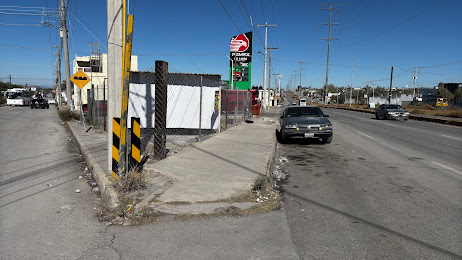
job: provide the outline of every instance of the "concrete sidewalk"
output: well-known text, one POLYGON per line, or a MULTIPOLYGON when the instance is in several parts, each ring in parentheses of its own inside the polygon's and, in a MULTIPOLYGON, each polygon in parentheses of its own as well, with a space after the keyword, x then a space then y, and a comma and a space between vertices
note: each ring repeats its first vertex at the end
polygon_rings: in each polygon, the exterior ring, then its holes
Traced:
MULTIPOLYGON (((147 163, 144 167, 147 173, 148 188, 140 193, 138 198, 139 202, 135 207, 135 211, 184 215, 189 214, 209 214, 231 207, 236 207, 244 209, 254 206, 256 202, 229 203, 224 201, 250 192, 256 180, 260 177, 269 176, 271 165, 273 161, 276 147, 276 140, 275 131, 282 108, 271 108, 259 118, 254 118, 252 123, 244 123, 217 134, 201 142, 196 143, 182 151, 156 163, 147 163)), ((101 191, 102 196, 108 207, 113 209, 118 206, 118 195, 112 185, 111 176, 107 166, 107 133, 90 130, 88 132, 76 122, 68 122, 69 127, 81 149, 82 153, 88 164, 101 191)))

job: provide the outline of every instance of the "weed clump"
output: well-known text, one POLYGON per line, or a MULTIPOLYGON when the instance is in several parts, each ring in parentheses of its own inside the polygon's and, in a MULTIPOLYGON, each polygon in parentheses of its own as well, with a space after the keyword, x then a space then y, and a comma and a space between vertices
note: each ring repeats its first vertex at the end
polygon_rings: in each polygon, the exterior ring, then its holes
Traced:
POLYGON ((147 179, 146 174, 143 170, 139 172, 134 169, 133 169, 129 171, 124 175, 120 176, 120 179, 114 181, 114 185, 119 192, 127 192, 140 191, 146 188, 147 186, 147 179))
POLYGON ((78 120, 79 120, 80 116, 78 112, 72 112, 70 109, 64 108, 58 110, 58 114, 62 121, 69 121, 73 119, 78 120))

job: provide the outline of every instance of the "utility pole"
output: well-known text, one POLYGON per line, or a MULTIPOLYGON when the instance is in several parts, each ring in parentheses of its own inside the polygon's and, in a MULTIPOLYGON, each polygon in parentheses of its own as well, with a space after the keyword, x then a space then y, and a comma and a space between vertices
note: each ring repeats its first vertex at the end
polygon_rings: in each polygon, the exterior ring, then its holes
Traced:
POLYGON ((325 93, 327 90, 328 82, 329 68, 330 48, 330 44, 331 40, 340 40, 337 38, 331 38, 331 26, 334 25, 340 25, 340 23, 332 23, 332 11, 335 10, 341 10, 341 8, 334 8, 334 6, 343 6, 343 4, 320 4, 318 5, 329 6, 329 8, 322 8, 319 10, 328 10, 329 12, 329 23, 327 24, 319 24, 322 25, 328 25, 329 29, 328 30, 328 38, 323 38, 320 40, 327 40, 328 44, 327 55, 327 61, 326 76, 325 85, 324 83, 323 98, 325 104, 326 102, 325 93))
MULTIPOLYGON (((123 19, 125 19, 122 14, 125 0, 112 0, 107 2, 107 37, 107 77, 106 84, 107 92, 105 93, 107 98, 107 117, 106 128, 108 133, 113 131, 113 117, 121 117, 121 108, 122 104, 121 100, 122 90, 122 74, 123 70, 122 66, 124 30, 123 32, 123 19)), ((114 135, 108 134, 107 159, 108 162, 107 167, 109 173, 112 169, 112 158, 113 136, 114 135)))
POLYGON ((265 48, 264 58, 264 75, 263 82, 264 88, 263 101, 263 106, 264 110, 266 110, 268 105, 268 101, 267 84, 266 80, 267 74, 267 31, 268 27, 276 27, 276 25, 269 25, 267 21, 265 24, 266 25, 258 25, 258 27, 265 27, 265 43, 264 50, 265 48))
MULTIPOLYGON (((280 80, 282 76, 281 74, 274 74, 273 75, 278 77, 276 79, 275 77, 276 90, 279 97, 278 101, 279 100, 280 102, 281 97, 280 81, 280 80)), ((278 104, 279 106, 279 101, 278 104)))
POLYGON ((373 102, 375 105, 375 95, 374 91, 376 84, 374 80, 373 83, 371 85, 375 87, 372 88, 373 94, 373 102))
POLYGON ((417 67, 415 67, 415 70, 413 72, 414 76, 413 74, 414 83, 413 98, 414 99, 415 99, 416 91, 416 84, 417 74, 421 73, 417 71, 417 67))
POLYGON ((391 73, 390 84, 389 95, 388 99, 388 103, 391 104, 392 91, 392 87, 393 73, 393 65, 391 68, 391 73))
POLYGON ((302 87, 302 65, 304 62, 303 61, 300 61, 296 63, 300 63, 300 69, 299 67, 300 71, 300 85, 298 86, 302 87))
POLYGON ((279 49, 277 48, 272 48, 271 45, 269 49, 268 47, 269 51, 269 71, 268 75, 269 77, 268 81, 269 85, 268 90, 270 93, 271 89, 271 70, 272 66, 271 65, 272 61, 271 52, 272 49, 279 49))
POLYGON ((11 88, 11 74, 9 74, 9 88, 11 88))
POLYGON ((58 47, 58 67, 57 71, 58 77, 58 89, 57 87, 58 97, 57 101, 59 105, 60 110, 62 107, 62 103, 61 98, 62 98, 61 94, 62 90, 61 91, 62 84, 61 79, 62 81, 61 70, 61 63, 62 45, 62 39, 61 42, 59 46, 58 47))
POLYGON ((65 63, 66 83, 66 87, 67 105, 70 110, 73 111, 72 100, 72 94, 70 76, 71 78, 70 71, 69 59, 68 42, 68 34, 66 20, 66 12, 65 1, 61 0, 61 9, 60 7, 61 15, 61 21, 60 36, 63 40, 64 53, 65 63))
POLYGON ((350 107, 352 103, 352 91, 353 87, 352 83, 353 77, 353 73, 354 63, 355 59, 349 59, 352 60, 352 68, 351 77, 350 92, 350 107))
POLYGON ((57 48, 57 52, 55 55, 58 57, 55 63, 56 68, 56 101, 59 108, 62 108, 61 99, 61 51, 62 41, 61 39, 61 44, 57 46, 52 46, 53 48, 57 48))

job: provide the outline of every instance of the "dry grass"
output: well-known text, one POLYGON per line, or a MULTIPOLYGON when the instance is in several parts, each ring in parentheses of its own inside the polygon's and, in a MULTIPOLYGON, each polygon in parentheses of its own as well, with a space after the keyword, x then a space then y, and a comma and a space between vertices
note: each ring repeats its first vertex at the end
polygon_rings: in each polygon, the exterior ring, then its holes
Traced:
POLYGON ((119 180, 115 180, 114 183, 115 188, 120 192, 124 192, 125 193, 135 191, 140 191, 146 188, 147 184, 146 177, 146 173, 143 171, 139 172, 133 169, 126 173, 125 175, 121 176, 119 180))
POLYGON ((79 113, 75 111, 73 113, 70 109, 64 108, 58 110, 58 114, 61 119, 61 120, 65 121, 69 121, 73 119, 78 120, 80 119, 80 117, 79 113))
POLYGON ((430 105, 420 106, 414 106, 410 105, 404 107, 412 114, 418 114, 431 115, 449 117, 462 118, 462 108, 438 108, 430 105))

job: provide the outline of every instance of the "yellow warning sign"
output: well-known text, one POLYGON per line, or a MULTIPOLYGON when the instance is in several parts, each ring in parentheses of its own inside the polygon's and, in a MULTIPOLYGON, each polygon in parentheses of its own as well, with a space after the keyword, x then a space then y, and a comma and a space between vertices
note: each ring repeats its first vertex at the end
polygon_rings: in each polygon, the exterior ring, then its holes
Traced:
POLYGON ((87 84, 90 80, 87 75, 83 72, 79 70, 78 72, 73 75, 70 79, 75 85, 81 89, 87 84))

